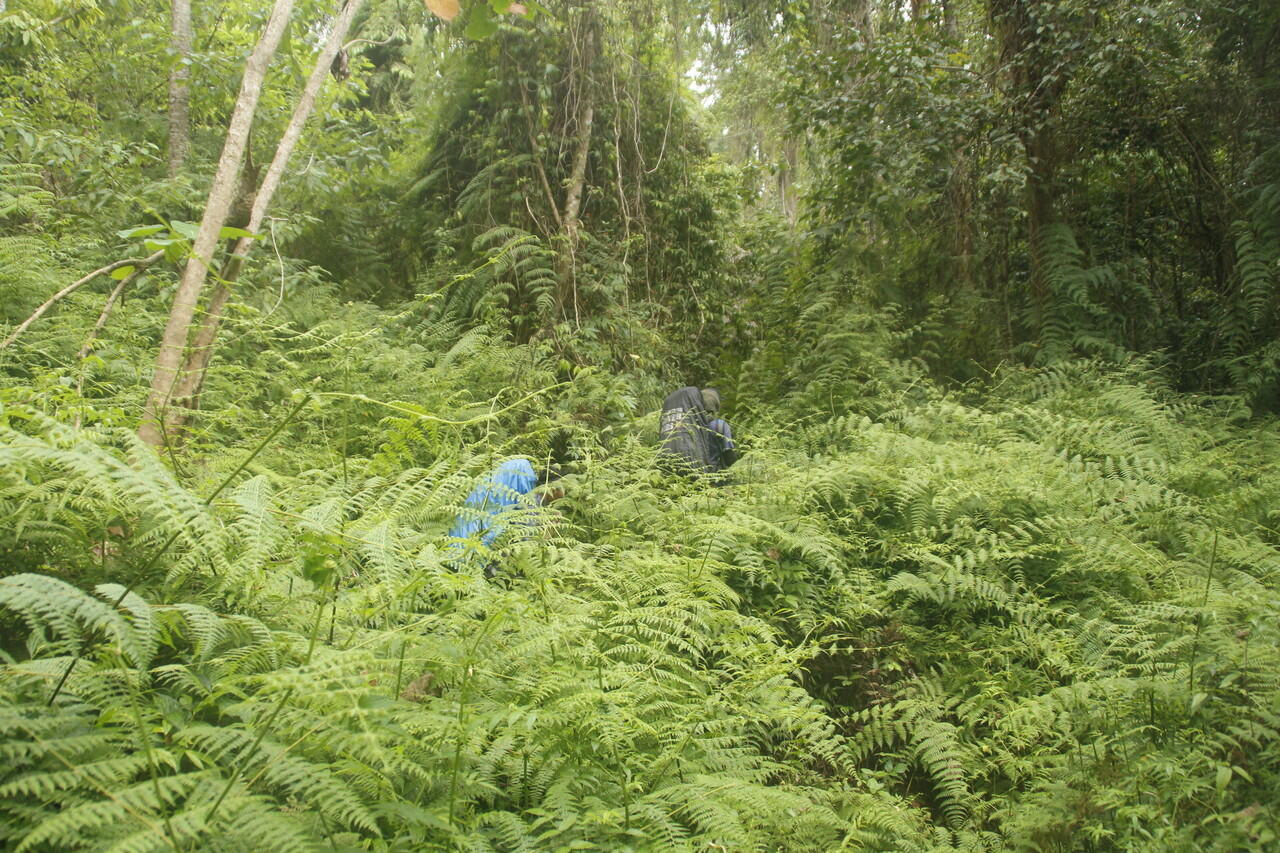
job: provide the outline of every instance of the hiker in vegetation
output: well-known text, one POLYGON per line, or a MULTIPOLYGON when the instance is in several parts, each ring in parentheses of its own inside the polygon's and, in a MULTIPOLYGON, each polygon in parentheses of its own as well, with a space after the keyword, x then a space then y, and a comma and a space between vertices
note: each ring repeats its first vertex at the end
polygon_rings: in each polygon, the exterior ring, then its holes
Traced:
MULTIPOLYGON (((518 458, 504 461, 471 491, 448 534, 451 549, 461 558, 468 542, 477 540, 487 550, 507 528, 507 514, 522 506, 531 506, 534 502, 525 498, 538 486, 544 486, 559 477, 558 471, 553 465, 538 475, 528 459, 518 458)), ((546 504, 562 496, 563 490, 557 486, 544 490, 535 498, 536 503, 546 504)), ((492 578, 497 572, 497 564, 490 558, 485 565, 485 575, 492 578)))
POLYGON ((717 416, 720 405, 719 393, 714 389, 699 390, 691 385, 671 393, 664 402, 660 418, 659 431, 661 454, 668 467, 681 473, 697 475, 721 471, 737 460, 730 424, 717 416))
POLYGON ((702 390, 703 399, 707 410, 711 417, 707 427, 710 432, 707 437, 710 444, 712 456, 717 470, 723 470, 734 464, 737 458, 731 427, 728 422, 718 416, 720 408, 720 396, 718 390, 709 388, 702 390))

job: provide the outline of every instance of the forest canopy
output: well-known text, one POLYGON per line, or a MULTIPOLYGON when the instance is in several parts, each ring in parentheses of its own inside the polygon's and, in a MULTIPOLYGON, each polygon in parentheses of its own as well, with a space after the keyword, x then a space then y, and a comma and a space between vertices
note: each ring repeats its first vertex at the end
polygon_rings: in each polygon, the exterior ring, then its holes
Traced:
POLYGON ((1275 0, 637 0, 217 0, 0 0, 0 757, 0 846, 18 851, 988 851, 1273 850, 1280 841, 1280 12, 1275 0), (736 444, 722 471, 698 477, 672 468, 658 412, 679 388, 697 394, 736 444))

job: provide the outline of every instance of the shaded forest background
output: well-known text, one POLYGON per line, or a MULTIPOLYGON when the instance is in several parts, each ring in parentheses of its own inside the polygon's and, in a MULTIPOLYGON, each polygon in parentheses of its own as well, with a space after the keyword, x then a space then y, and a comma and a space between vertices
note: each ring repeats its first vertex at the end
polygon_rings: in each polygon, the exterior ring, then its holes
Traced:
POLYGON ((1276 606, 1280 371, 1280 7, 1269 0, 808 0, 804 2, 317 2, 0 0, 0 535, 2 628, 0 838, 20 849, 500 849, 1266 850, 1276 842, 1280 768, 1276 606), (497 459, 517 453, 566 466, 568 495, 554 510, 528 508, 538 534, 501 544, 509 575, 499 584, 450 563, 441 538, 469 489, 497 459), (725 489, 664 481, 653 472, 653 412, 668 389, 716 384, 747 452, 725 489), (226 145, 250 54, 279 26, 242 159, 226 145), (303 130, 274 191, 272 161, 290 126, 303 130), (207 215, 219 185, 228 193, 226 218, 207 215))

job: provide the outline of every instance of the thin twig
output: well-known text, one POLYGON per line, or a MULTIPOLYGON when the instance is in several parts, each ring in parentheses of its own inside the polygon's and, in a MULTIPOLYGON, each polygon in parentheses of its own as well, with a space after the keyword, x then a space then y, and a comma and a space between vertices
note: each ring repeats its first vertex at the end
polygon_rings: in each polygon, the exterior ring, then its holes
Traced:
POLYGON ((136 266, 135 275, 156 262, 163 256, 163 251, 159 251, 146 258, 134 258, 119 260, 95 270, 56 293, 34 311, 32 315, 19 325, 7 339, 0 343, 0 350, 7 348, 30 326, 55 304, 85 284, 101 276, 127 266, 136 266))
POLYGON ((391 43, 396 37, 392 35, 381 41, 376 41, 365 38, 357 38, 349 41, 342 45, 341 50, 345 51, 358 44, 365 44, 373 46, 384 46, 391 43))
MULTIPOLYGON (((79 351, 77 358, 81 362, 77 382, 76 392, 77 398, 82 397, 85 372, 85 368, 82 362, 88 356, 97 337, 105 326, 113 309, 114 305, 127 287, 141 276, 147 267, 140 267, 119 282, 108 297, 96 323, 79 351)), ((75 420, 75 427, 80 428, 82 408, 77 414, 75 420)))
MULTIPOLYGON (((140 276, 147 269, 143 267, 137 269, 119 282, 108 297, 94 326, 78 354, 78 358, 83 359, 88 355, 96 338, 105 326, 116 302, 121 296, 124 290, 140 276)), ((158 251, 157 255, 163 253, 158 251)))

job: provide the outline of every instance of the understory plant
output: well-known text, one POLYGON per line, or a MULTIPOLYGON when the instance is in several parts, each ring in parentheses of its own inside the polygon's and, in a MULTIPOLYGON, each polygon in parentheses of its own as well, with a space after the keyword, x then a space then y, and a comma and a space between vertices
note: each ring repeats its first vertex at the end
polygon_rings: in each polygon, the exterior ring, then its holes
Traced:
MULTIPOLYGON (((241 471, 247 449, 186 482, 121 426, 67 423, 20 402, 5 407, 1 448, 4 549, 15 572, 0 580, 6 639, 0 833, 14 850, 290 849, 973 850, 1265 849, 1275 841, 1277 678, 1274 426, 1234 426, 1224 406, 1175 396, 1141 363, 1122 370, 1081 363, 997 375, 990 388, 943 392, 931 386, 849 405, 850 415, 761 418, 744 428, 747 453, 724 486, 670 480, 656 472, 647 419, 575 436, 565 498, 552 507, 526 507, 490 552, 459 559, 443 536, 477 477, 520 444, 510 412, 456 427, 391 399, 381 425, 354 418, 348 446, 382 449, 289 470, 269 451, 241 471), (459 441, 477 428, 490 439, 459 441)), ((332 414, 304 403, 294 428, 323 432, 332 414)), ((554 396, 529 404, 533 423, 556 424, 554 396)), ((609 393, 584 378, 579 394, 609 393)))

